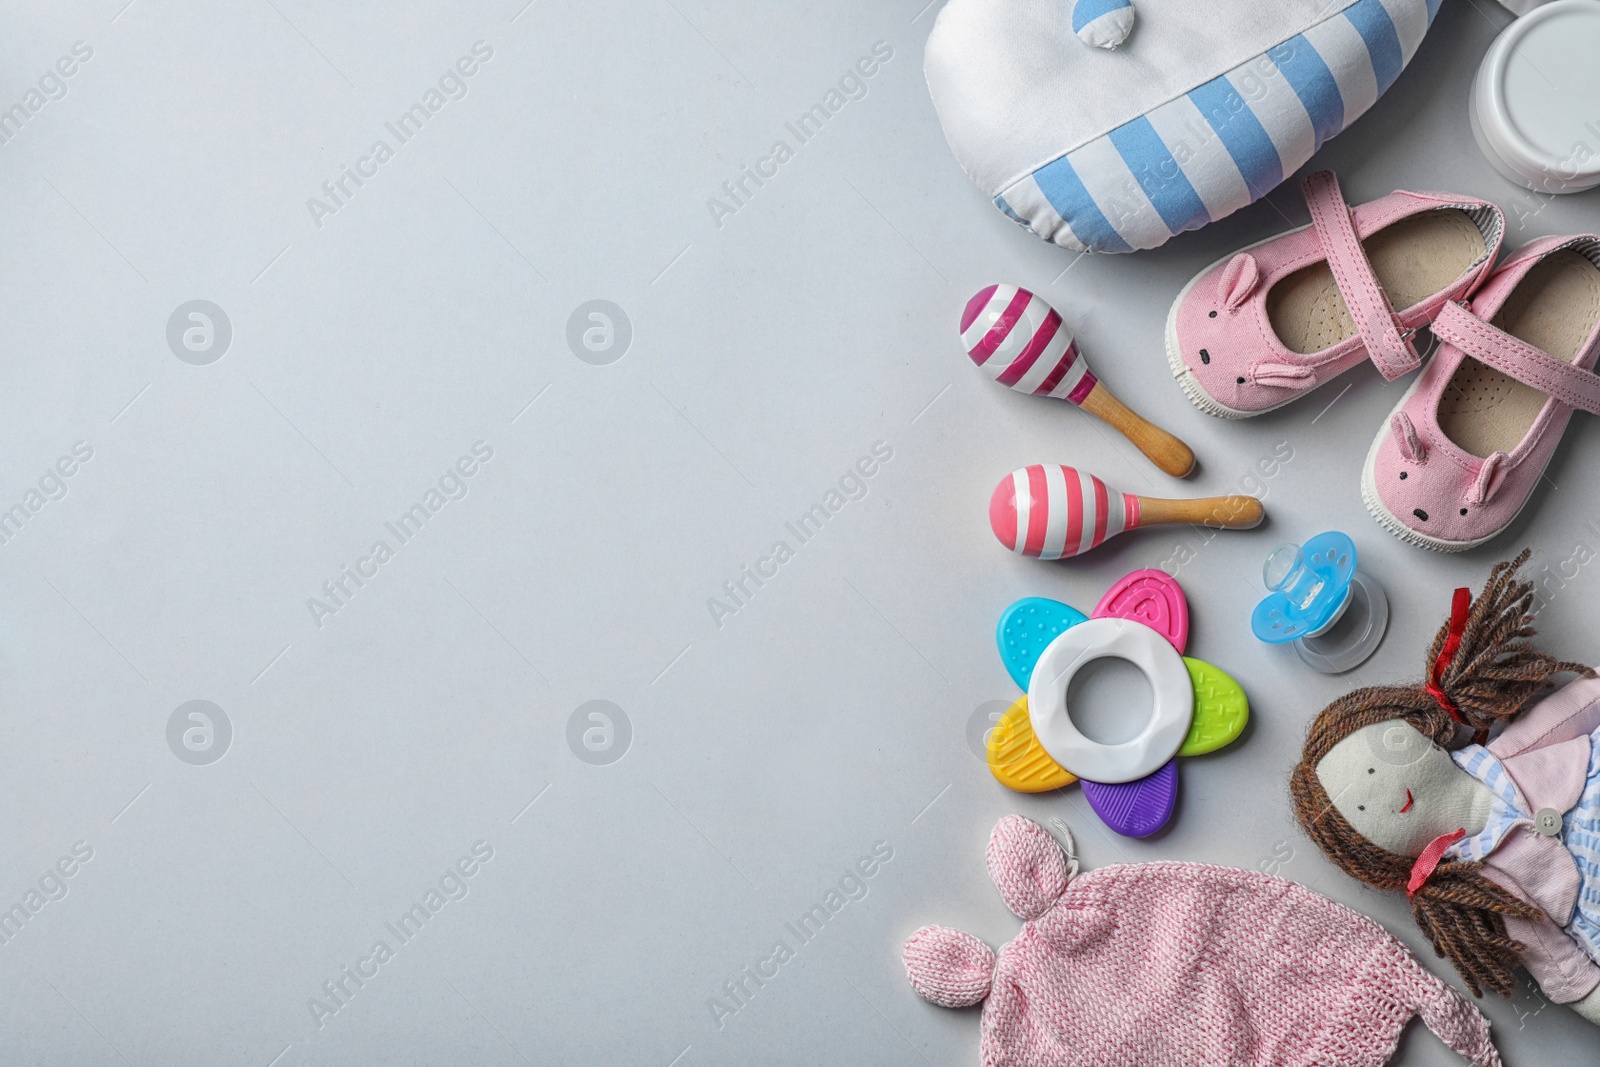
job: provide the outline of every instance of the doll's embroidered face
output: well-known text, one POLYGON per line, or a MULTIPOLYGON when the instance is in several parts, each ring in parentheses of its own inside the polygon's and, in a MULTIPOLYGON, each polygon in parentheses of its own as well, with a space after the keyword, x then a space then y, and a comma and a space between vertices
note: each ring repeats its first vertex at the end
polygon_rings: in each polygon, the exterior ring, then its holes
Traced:
POLYGON ((1365 726, 1336 744, 1316 766, 1316 773, 1334 808, 1365 838, 1384 850, 1408 857, 1418 856, 1433 838, 1476 820, 1480 830, 1482 822, 1476 811, 1476 782, 1457 767, 1447 752, 1404 721, 1394 720, 1365 726))

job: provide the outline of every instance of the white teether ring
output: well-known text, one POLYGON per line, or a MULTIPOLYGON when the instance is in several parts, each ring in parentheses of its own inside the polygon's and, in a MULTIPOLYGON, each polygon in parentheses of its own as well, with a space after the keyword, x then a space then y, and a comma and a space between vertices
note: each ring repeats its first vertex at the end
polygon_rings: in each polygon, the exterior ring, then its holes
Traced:
POLYGON ((1095 618, 1072 626, 1048 645, 1035 664, 1028 690, 1029 715, 1035 737, 1051 758, 1068 771, 1091 782, 1114 784, 1138 780, 1160 769, 1183 745, 1193 720, 1194 688, 1182 657, 1167 639, 1143 623, 1117 618, 1095 618), (1072 723, 1065 698, 1076 671, 1093 660, 1109 656, 1124 659, 1142 671, 1153 693, 1153 714, 1142 732, 1128 741, 1113 746, 1087 739, 1072 723))

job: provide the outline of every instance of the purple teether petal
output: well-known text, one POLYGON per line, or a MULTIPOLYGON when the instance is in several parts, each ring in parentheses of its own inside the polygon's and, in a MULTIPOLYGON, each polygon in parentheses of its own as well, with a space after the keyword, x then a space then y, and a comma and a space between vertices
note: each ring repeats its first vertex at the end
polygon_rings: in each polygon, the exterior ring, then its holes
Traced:
POLYGON ((1083 793, 1093 809, 1111 829, 1121 835, 1136 838, 1147 837, 1161 829, 1170 819, 1174 810, 1178 787, 1177 760, 1173 758, 1157 771, 1141 779, 1121 784, 1105 784, 1082 780, 1083 793))

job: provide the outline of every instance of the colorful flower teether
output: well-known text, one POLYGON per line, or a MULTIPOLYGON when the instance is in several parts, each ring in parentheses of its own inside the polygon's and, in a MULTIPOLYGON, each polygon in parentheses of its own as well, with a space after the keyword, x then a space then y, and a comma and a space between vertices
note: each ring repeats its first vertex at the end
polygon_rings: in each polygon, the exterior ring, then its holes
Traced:
POLYGON ((1188 636, 1187 602, 1179 583, 1158 569, 1133 571, 1113 585, 1088 616, 1058 601, 1034 597, 1017 600, 1002 615, 996 632, 1001 659, 1011 677, 1027 691, 1000 719, 988 737, 987 758, 991 771, 1004 786, 1022 792, 1044 792, 1081 779, 1087 801, 1113 831, 1128 837, 1147 837, 1162 828, 1172 816, 1177 794, 1177 757, 1209 753, 1236 740, 1248 719, 1248 704, 1241 687, 1219 668, 1182 655, 1188 636), (1108 656, 1128 659, 1147 676, 1154 698, 1151 720, 1136 738, 1111 746, 1090 740, 1073 727, 1065 699, 1075 672, 1091 660, 1108 656))

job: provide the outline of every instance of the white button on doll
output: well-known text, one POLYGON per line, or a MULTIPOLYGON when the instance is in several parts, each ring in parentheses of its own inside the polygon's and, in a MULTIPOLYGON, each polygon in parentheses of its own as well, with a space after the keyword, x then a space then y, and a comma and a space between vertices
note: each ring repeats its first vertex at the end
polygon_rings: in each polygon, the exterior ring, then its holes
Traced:
POLYGON ((1600 677, 1583 665, 1557 661, 1530 646, 1532 585, 1516 578, 1526 550, 1514 562, 1497 564, 1476 603, 1458 589, 1451 621, 1439 631, 1427 656, 1427 681, 1421 685, 1372 687, 1354 691, 1325 708, 1314 721, 1290 783, 1298 819, 1318 847, 1345 872, 1375 888, 1407 892, 1417 925, 1440 953, 1451 960, 1473 993, 1513 994, 1517 966, 1527 969, 1550 1001, 1569 1004, 1588 1020, 1600 1025, 1600 798, 1600 677), (1565 671, 1586 676, 1531 704, 1527 702, 1565 671), (1487 728, 1507 724, 1492 740, 1487 728))

